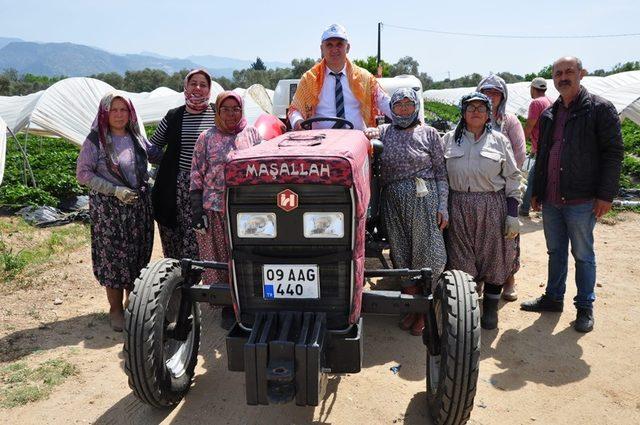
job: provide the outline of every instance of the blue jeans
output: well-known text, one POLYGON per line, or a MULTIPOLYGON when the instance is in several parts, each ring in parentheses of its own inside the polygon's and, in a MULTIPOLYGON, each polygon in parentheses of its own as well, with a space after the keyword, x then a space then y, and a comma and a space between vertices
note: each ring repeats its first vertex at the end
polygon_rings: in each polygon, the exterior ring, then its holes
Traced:
POLYGON ((569 242, 571 242, 571 252, 575 260, 577 295, 574 299, 574 306, 579 307, 592 308, 595 297, 594 291, 596 276, 596 268, 593 232, 596 220, 593 210, 593 202, 589 201, 578 205, 559 206, 543 203, 543 225, 548 253, 548 278, 546 290, 546 295, 551 299, 558 301, 563 300, 566 288, 566 282, 568 266, 568 252, 569 242))
POLYGON ((532 194, 532 189, 534 181, 535 167, 535 161, 534 159, 532 164, 528 173, 527 184, 526 190, 523 196, 522 203, 520 207, 520 211, 525 214, 529 212, 530 208, 530 202, 532 194))

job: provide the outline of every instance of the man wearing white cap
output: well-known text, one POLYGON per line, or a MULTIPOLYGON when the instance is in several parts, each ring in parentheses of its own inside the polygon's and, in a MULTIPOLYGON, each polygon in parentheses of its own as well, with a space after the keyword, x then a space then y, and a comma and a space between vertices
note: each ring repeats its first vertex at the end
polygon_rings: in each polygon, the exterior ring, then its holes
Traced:
MULTIPOLYGON (((547 85, 547 81, 541 77, 535 77, 530 84, 530 94, 533 99, 529 106, 527 119, 524 130, 525 136, 531 143, 531 150, 530 154, 534 159, 536 154, 539 135, 539 129, 538 120, 544 110, 551 106, 552 102, 546 95, 547 85)), ((520 216, 529 217, 530 202, 535 171, 535 159, 533 163, 529 168, 527 187, 519 212, 520 216)))
MULTIPOLYGON (((350 46, 345 28, 338 24, 332 24, 323 33, 321 39, 321 47, 322 60, 303 75, 289 109, 288 117, 292 128, 298 131, 303 120, 315 117, 336 117, 345 119, 353 124, 355 129, 363 129, 376 126, 376 118, 381 112, 390 117, 389 97, 380 86, 374 76, 366 70, 351 63, 347 57, 350 46)), ((314 122, 314 128, 334 128, 334 122, 314 122)))

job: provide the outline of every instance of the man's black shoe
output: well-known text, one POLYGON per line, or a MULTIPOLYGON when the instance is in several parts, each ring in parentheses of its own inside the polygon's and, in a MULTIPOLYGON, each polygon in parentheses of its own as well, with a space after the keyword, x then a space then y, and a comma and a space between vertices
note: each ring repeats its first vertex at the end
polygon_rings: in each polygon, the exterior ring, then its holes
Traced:
POLYGON ((593 310, 590 308, 581 308, 577 308, 577 313, 576 320, 574 324, 574 327, 577 332, 587 333, 593 330, 594 323, 593 310))
POLYGON ((551 299, 545 295, 542 296, 533 300, 527 301, 521 303, 521 309, 526 311, 541 312, 545 311, 556 312, 563 312, 563 301, 556 301, 551 299))

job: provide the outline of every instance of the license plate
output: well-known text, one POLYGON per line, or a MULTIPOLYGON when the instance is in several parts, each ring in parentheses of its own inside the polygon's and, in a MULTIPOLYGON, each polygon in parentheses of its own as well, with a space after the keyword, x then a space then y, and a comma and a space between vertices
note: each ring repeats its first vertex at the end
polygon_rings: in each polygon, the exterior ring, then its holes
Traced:
POLYGON ((317 265, 294 265, 272 264, 265 264, 263 267, 263 293, 264 299, 319 299, 319 274, 317 265))

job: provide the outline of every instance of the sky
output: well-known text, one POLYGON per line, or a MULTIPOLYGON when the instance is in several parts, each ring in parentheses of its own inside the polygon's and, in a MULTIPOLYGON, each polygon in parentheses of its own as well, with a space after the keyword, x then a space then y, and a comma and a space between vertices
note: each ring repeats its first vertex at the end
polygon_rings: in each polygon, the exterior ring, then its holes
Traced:
POLYGON ((321 32, 334 22, 344 25, 348 31, 352 58, 362 58, 377 54, 377 24, 382 21, 382 58, 391 64, 404 56, 411 56, 420 63, 420 71, 428 73, 433 79, 455 78, 474 72, 483 73, 507 71, 522 75, 540 70, 561 56, 573 55, 581 58, 587 70, 609 69, 617 63, 640 60, 640 36, 612 38, 511 39, 448 35, 402 29, 397 26, 448 32, 528 36, 566 36, 640 33, 640 0, 539 0, 531 2, 495 0, 491 1, 406 1, 400 0, 335 2, 336 6, 327 7, 330 2, 278 1, 226 1, 158 0, 154 1, 116 0, 107 1, 77 0, 31 1, 0 0, 0 37, 17 37, 28 41, 77 43, 101 48, 114 53, 139 53, 145 51, 180 58, 195 55, 212 55, 254 60, 258 56, 264 60, 289 63, 293 58, 318 57, 321 32))

